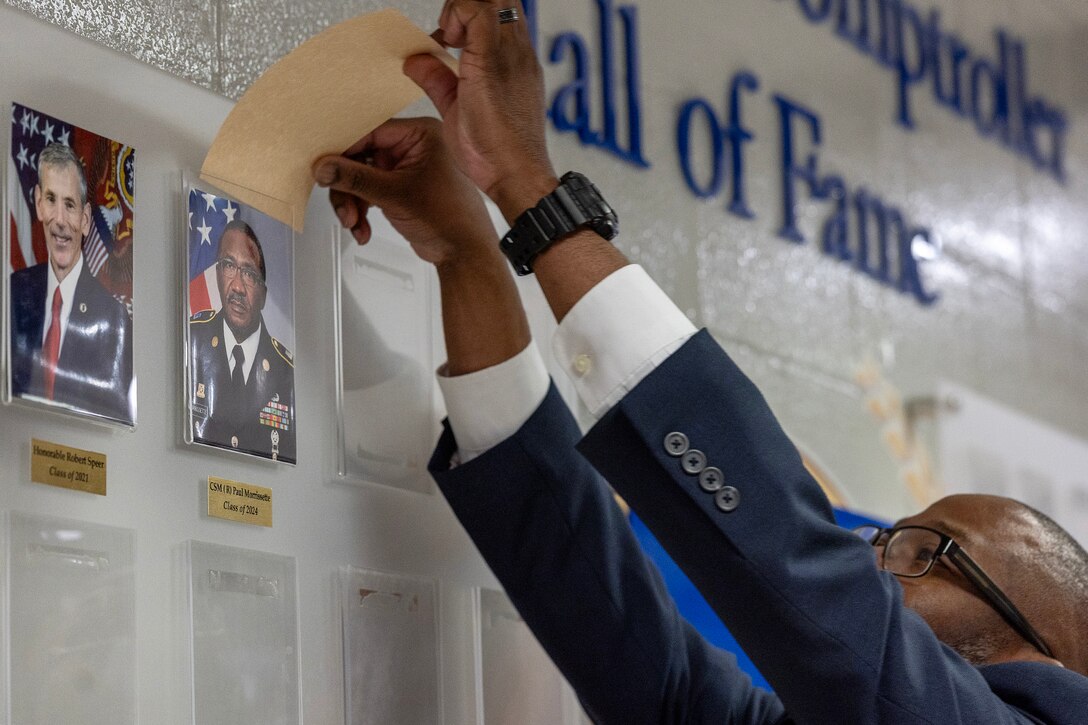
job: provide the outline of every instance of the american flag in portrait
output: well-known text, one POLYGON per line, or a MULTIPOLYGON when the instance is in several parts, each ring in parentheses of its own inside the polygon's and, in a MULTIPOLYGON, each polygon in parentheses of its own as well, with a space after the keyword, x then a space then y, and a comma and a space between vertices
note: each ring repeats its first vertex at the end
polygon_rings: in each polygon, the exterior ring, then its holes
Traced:
POLYGON ((83 242, 83 256, 89 270, 108 291, 132 309, 133 231, 135 180, 135 152, 134 148, 13 102, 11 121, 11 150, 8 162, 8 207, 10 211, 10 261, 7 273, 47 261, 48 254, 41 225, 37 221, 34 203, 34 189, 38 181, 37 156, 50 142, 70 146, 82 161, 87 182, 91 216, 90 230, 83 242))
POLYGON ((237 218, 240 208, 238 204, 226 198, 195 188, 190 188, 188 200, 189 298, 189 316, 204 310, 218 310, 222 306, 216 279, 216 263, 220 238, 227 224, 237 218))

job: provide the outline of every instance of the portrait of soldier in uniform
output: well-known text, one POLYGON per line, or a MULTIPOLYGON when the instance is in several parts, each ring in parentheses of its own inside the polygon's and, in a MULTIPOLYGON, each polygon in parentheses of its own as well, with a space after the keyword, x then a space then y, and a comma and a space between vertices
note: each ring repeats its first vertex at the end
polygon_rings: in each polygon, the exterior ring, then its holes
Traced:
POLYGON ((130 425, 135 423, 135 392, 131 314, 132 296, 132 213, 134 154, 131 148, 16 104, 13 110, 12 153, 9 163, 9 204, 12 226, 10 250, 10 392, 13 397, 130 425))
POLYGON ((190 211, 195 219, 190 237, 190 267, 199 271, 190 281, 190 311, 201 294, 199 290, 201 283, 218 296, 218 304, 192 313, 189 320, 190 407, 193 441, 293 464, 296 460, 296 443, 293 357, 288 347, 271 334, 264 313, 269 294, 268 263, 260 240, 250 223, 234 217, 240 208, 225 199, 195 192, 190 195, 190 211), (214 246, 214 262, 201 272, 200 254, 209 259, 214 246), (223 217, 213 246, 211 242, 215 215, 223 217), (192 211, 194 195, 200 206, 208 206, 199 215, 192 211), (194 267, 194 240, 197 254, 194 267))

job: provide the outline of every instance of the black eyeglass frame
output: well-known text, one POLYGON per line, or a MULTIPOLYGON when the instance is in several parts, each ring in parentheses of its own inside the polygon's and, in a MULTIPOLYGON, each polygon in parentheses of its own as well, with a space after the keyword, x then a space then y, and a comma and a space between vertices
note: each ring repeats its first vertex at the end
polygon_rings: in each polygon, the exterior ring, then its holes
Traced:
POLYGON ((946 556, 967 579, 979 590, 990 605, 1027 641, 1049 658, 1054 658, 1053 653, 1042 638, 1000 588, 953 538, 935 529, 923 526, 906 526, 895 528, 886 528, 867 525, 854 528, 854 532, 873 546, 886 546, 896 534, 906 530, 923 530, 937 535, 940 539, 940 544, 922 572, 917 574, 900 574, 886 568, 886 558, 882 563, 881 568, 903 578, 919 578, 929 574, 939 557, 946 556))
POLYGON ((224 275, 227 279, 234 279, 241 273, 244 283, 251 289, 265 286, 266 282, 257 270, 250 267, 240 265, 228 257, 219 258, 215 263, 218 269, 222 271, 224 275))

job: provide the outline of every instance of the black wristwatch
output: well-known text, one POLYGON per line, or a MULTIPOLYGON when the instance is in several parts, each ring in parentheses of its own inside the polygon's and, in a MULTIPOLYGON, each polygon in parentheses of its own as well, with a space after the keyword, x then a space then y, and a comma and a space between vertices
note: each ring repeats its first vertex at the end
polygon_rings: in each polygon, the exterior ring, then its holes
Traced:
POLYGON ((520 276, 532 274, 532 261, 551 244, 581 228, 590 228, 606 240, 612 240, 619 232, 617 216, 595 187, 583 174, 571 171, 562 176, 558 187, 535 206, 523 212, 500 242, 500 248, 520 276))

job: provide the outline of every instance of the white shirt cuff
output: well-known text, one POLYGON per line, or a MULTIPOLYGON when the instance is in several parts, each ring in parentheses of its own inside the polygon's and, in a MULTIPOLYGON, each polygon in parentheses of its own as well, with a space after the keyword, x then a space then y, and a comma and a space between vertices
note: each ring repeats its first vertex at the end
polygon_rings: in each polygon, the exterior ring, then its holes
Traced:
POLYGON ((550 378, 538 349, 531 341, 524 350, 506 361, 473 373, 452 377, 445 375, 445 364, 438 371, 438 382, 446 404, 448 418, 458 445, 458 462, 464 464, 515 434, 543 402, 550 385, 550 378))
POLYGON ((695 333, 696 328, 640 266, 631 264, 618 270, 599 283, 577 302, 562 321, 553 339, 553 352, 560 365, 572 379, 580 397, 595 418, 599 418, 695 333))

